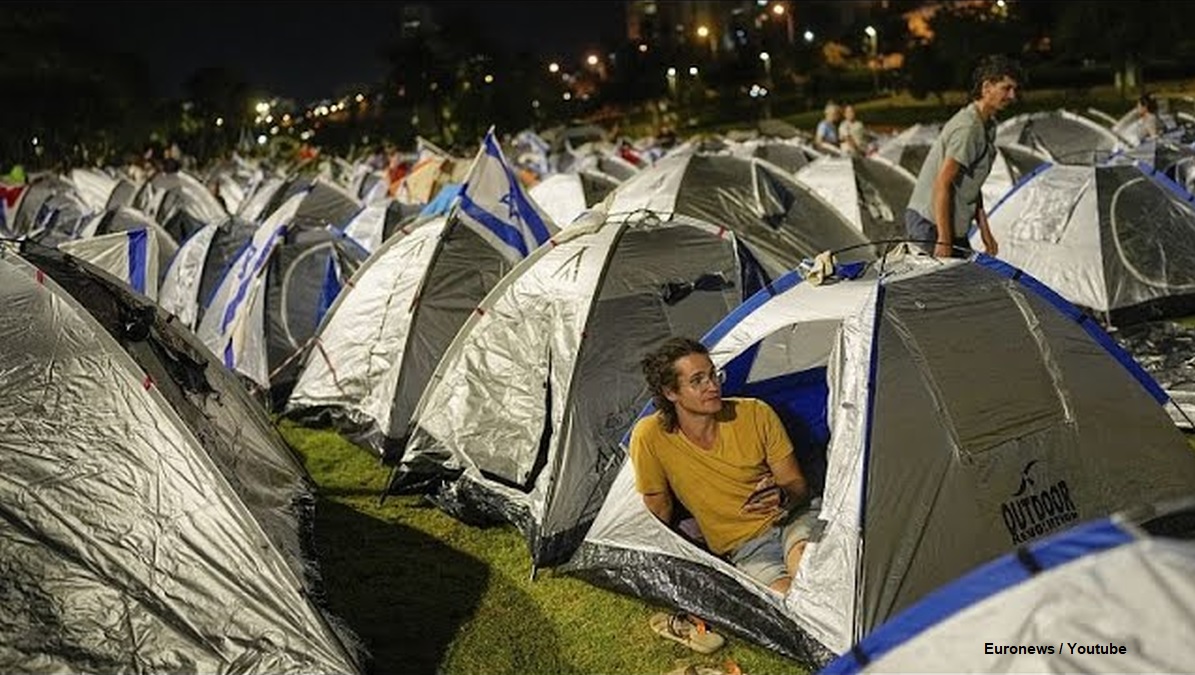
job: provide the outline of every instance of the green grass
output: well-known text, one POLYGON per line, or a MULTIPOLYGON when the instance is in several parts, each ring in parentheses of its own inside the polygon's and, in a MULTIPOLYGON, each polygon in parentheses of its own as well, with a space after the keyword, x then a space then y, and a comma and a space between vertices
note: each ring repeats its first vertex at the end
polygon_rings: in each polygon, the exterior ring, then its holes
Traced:
POLYGON ((530 559, 524 538, 511 527, 479 528, 464 525, 415 497, 392 497, 380 506, 377 500, 386 479, 386 470, 374 459, 333 432, 307 429, 285 421, 280 423, 281 434, 299 453, 320 488, 316 519, 316 538, 329 609, 352 627, 372 654, 372 673, 434 673, 470 675, 662 674, 690 664, 721 666, 729 657, 749 675, 808 672, 799 664, 730 635, 721 651, 705 657, 655 635, 648 626, 649 615, 661 608, 589 585, 574 578, 542 570, 535 581, 530 580, 530 559))

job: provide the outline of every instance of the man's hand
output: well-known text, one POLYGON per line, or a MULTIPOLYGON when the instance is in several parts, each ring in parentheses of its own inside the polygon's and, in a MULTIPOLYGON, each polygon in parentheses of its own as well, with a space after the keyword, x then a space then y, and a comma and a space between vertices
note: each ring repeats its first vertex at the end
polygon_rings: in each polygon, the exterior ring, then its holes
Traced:
POLYGON ((934 257, 947 258, 952 257, 953 251, 952 244, 939 242, 935 244, 934 253, 934 257))
POLYGON ((765 515, 773 518, 778 517, 787 511, 783 506, 783 500, 780 487, 776 486, 774 477, 769 473, 757 483, 753 492, 753 497, 748 499, 741 509, 744 514, 765 515))
POLYGON ((984 247, 987 254, 994 257, 998 255, 998 245, 994 237, 988 236, 983 238, 984 247))

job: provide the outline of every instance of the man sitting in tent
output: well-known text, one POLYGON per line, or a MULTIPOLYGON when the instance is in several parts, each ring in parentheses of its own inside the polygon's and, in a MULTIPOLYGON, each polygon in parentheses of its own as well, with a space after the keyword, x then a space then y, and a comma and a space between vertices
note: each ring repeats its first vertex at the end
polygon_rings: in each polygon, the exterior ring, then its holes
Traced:
POLYGON ((641 361, 658 412, 642 419, 633 429, 629 450, 636 476, 636 484, 649 511, 670 526, 675 513, 673 496, 692 514, 709 550, 777 592, 786 594, 818 514, 811 506, 808 484, 793 454, 793 447, 776 413, 763 400, 721 397, 721 378, 703 344, 687 338, 671 338, 641 361))

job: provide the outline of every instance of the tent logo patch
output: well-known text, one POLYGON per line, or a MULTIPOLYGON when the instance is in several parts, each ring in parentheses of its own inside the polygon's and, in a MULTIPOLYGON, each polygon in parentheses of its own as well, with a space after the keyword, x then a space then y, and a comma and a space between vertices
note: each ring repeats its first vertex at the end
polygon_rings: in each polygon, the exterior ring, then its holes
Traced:
POLYGON ((1009 499, 1002 504, 1001 510, 1004 523, 1014 544, 1019 544, 1060 528, 1064 525, 1078 519, 1078 511, 1071 498, 1068 483, 1064 480, 1051 481, 1044 480, 1038 460, 1032 460, 1023 467, 1018 487, 1009 499))

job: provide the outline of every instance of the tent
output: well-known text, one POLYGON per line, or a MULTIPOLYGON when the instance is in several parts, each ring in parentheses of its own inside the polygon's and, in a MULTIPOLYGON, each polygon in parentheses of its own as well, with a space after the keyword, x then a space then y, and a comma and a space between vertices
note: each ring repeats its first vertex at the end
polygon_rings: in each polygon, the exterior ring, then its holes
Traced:
POLYGON ((420 221, 387 240, 350 281, 348 290, 337 299, 306 354, 300 378, 286 409, 295 417, 329 417, 360 443, 390 459, 402 446, 410 416, 437 363, 458 331, 500 279, 555 232, 555 227, 526 196, 505 160, 492 131, 485 138, 460 193, 448 214, 420 221))
MULTIPOLYGON (((270 434, 261 414, 247 416, 231 387, 226 401, 185 386, 220 385, 183 357, 203 357, 161 333, 165 318, 129 294, 120 301, 107 293, 118 285, 61 287, 52 274, 77 272, 68 259, 49 273, 6 251, 0 258, 0 391, 0 500, 6 511, 0 522, 0 560, 4 560, 5 600, 0 606, 0 668, 7 672, 61 671, 66 672, 360 672, 356 658, 313 603, 311 594, 270 533, 270 523, 260 521, 212 452, 230 442, 224 461, 264 466, 264 457, 237 457, 253 451, 251 427, 270 434), (79 294, 93 302, 85 309, 79 294)), ((288 476, 301 471, 291 458, 288 476)))
POLYGON ((505 277, 469 319, 446 352, 412 418, 410 436, 399 469, 398 489, 429 491, 444 509, 465 520, 502 520, 516 524, 526 534, 535 566, 555 565, 566 560, 593 519, 623 455, 618 444, 621 433, 648 397, 638 372, 638 357, 648 347, 674 333, 701 334, 761 284, 739 239, 727 230, 680 215, 666 221, 651 213, 609 214, 593 209, 505 277))
POLYGON ((1038 542, 1034 542, 977 569, 933 593, 890 620, 822 671, 821 675, 843 675, 865 672, 1184 672, 1190 669, 1190 608, 1195 606, 1195 543, 1192 538, 1193 511, 1188 503, 1186 509, 1152 513, 1142 522, 1140 513, 1120 514, 1084 524, 1038 542))
POLYGON ((104 210, 108 207, 110 199, 120 183, 114 178, 97 169, 76 168, 70 171, 69 180, 75 187, 78 194, 90 211, 96 212, 104 210))
POLYGON ((72 183, 55 175, 48 174, 32 181, 22 192, 9 219, 8 228, 14 236, 34 238, 52 244, 72 238, 93 213, 79 194, 72 183))
POLYGON ((1114 133, 1098 123, 1080 115, 1064 110, 1028 113, 1015 116, 1000 123, 997 129, 997 145, 1017 144, 1026 146, 1044 155, 1053 163, 1091 166, 1106 161, 1123 143, 1114 133))
POLYGON ((848 221, 868 240, 881 241, 907 238, 904 220, 904 214, 917 179, 900 166, 877 157, 854 157, 823 157, 796 172, 796 179, 807 186, 846 216, 848 221))
POLYGON ((225 366, 245 376, 258 390, 270 392, 274 406, 284 403, 298 375, 298 355, 308 344, 325 312, 340 291, 341 280, 350 277, 366 254, 328 225, 345 220, 359 207, 346 195, 320 182, 293 196, 258 227, 251 240, 222 275, 198 324, 197 333, 212 352, 220 356, 225 366))
POLYGON ((235 217, 229 217, 222 222, 208 225, 182 243, 162 278, 158 300, 162 308, 176 315, 183 324, 192 330, 196 327, 216 287, 229 267, 248 244, 257 228, 252 224, 235 217))
POLYGON ((582 213, 605 199, 619 185, 616 181, 602 174, 592 172, 583 171, 575 173, 554 174, 544 179, 529 190, 530 197, 535 200, 553 221, 564 226, 570 224, 582 213))
MULTIPOLYGON (((1048 165, 1018 186, 990 211, 989 220, 999 247, 1000 258, 1028 271, 1075 304, 1105 314, 1114 322, 1123 323, 1151 317, 1188 314, 1195 294, 1195 198, 1145 164, 1082 166, 1048 165)), ((979 246, 978 232, 972 232, 972 245, 979 246)))
POLYGON ((902 167, 917 177, 932 145, 942 130, 942 124, 915 124, 895 136, 883 142, 878 149, 876 155, 902 167))
POLYGON ((1142 504, 1190 495, 1195 488, 1195 456, 1160 404, 1166 398, 1154 382, 1096 325, 1027 274, 982 254, 969 261, 905 254, 896 251, 861 278, 814 285, 789 274, 752 297, 704 337, 716 365, 727 373, 722 395, 756 396, 770 403, 785 424, 814 492, 822 496, 820 526, 807 546, 787 597, 781 597, 653 518, 635 489, 632 464, 625 462, 594 524, 566 570, 602 585, 679 607, 798 659, 821 662, 841 652, 897 612, 976 565, 1072 523, 1142 504))
MULTIPOLYGON (((158 261, 155 268, 160 271, 166 269, 179 247, 174 238, 151 217, 145 213, 129 207, 113 207, 89 218, 80 228, 76 234, 76 239, 85 239, 106 234, 142 230, 154 231, 158 261)), ((38 239, 44 243, 50 243, 44 239, 38 239)))
POLYGON ((1046 156, 1028 147, 1013 143, 1005 145, 996 145, 997 154, 988 177, 981 188, 985 208, 988 212, 1018 183, 1050 160, 1046 156))
POLYGON ((1161 173, 1190 193, 1195 194, 1195 148, 1166 140, 1150 140, 1116 154, 1110 159, 1110 163, 1131 163, 1139 161, 1161 173))
POLYGON ((153 229, 143 228, 63 242, 58 245, 58 249, 97 266, 125 283, 131 288, 151 299, 157 299, 160 262, 158 236, 153 229))
POLYGON ((185 171, 173 172, 159 172, 143 184, 133 198, 132 206, 148 215, 160 224, 170 235, 175 243, 181 242, 206 225, 223 221, 228 215, 224 205, 196 178, 185 171))
POLYGON ((824 155, 809 144, 798 140, 784 141, 775 139, 761 138, 748 140, 734 145, 729 149, 730 154, 737 156, 764 160, 793 174, 824 155))
POLYGON ((419 214, 420 208, 405 204, 389 198, 383 198, 368 203, 343 226, 344 234, 369 252, 377 251, 381 244, 396 232, 403 223, 412 221, 419 214))
POLYGON ((680 214, 729 229, 746 242, 768 274, 775 277, 826 250, 853 249, 843 256, 857 259, 873 257, 867 241, 844 216, 809 188, 790 177, 782 170, 759 159, 744 159, 728 156, 688 153, 664 158, 614 190, 608 212, 617 213, 645 209, 661 214, 680 214))

